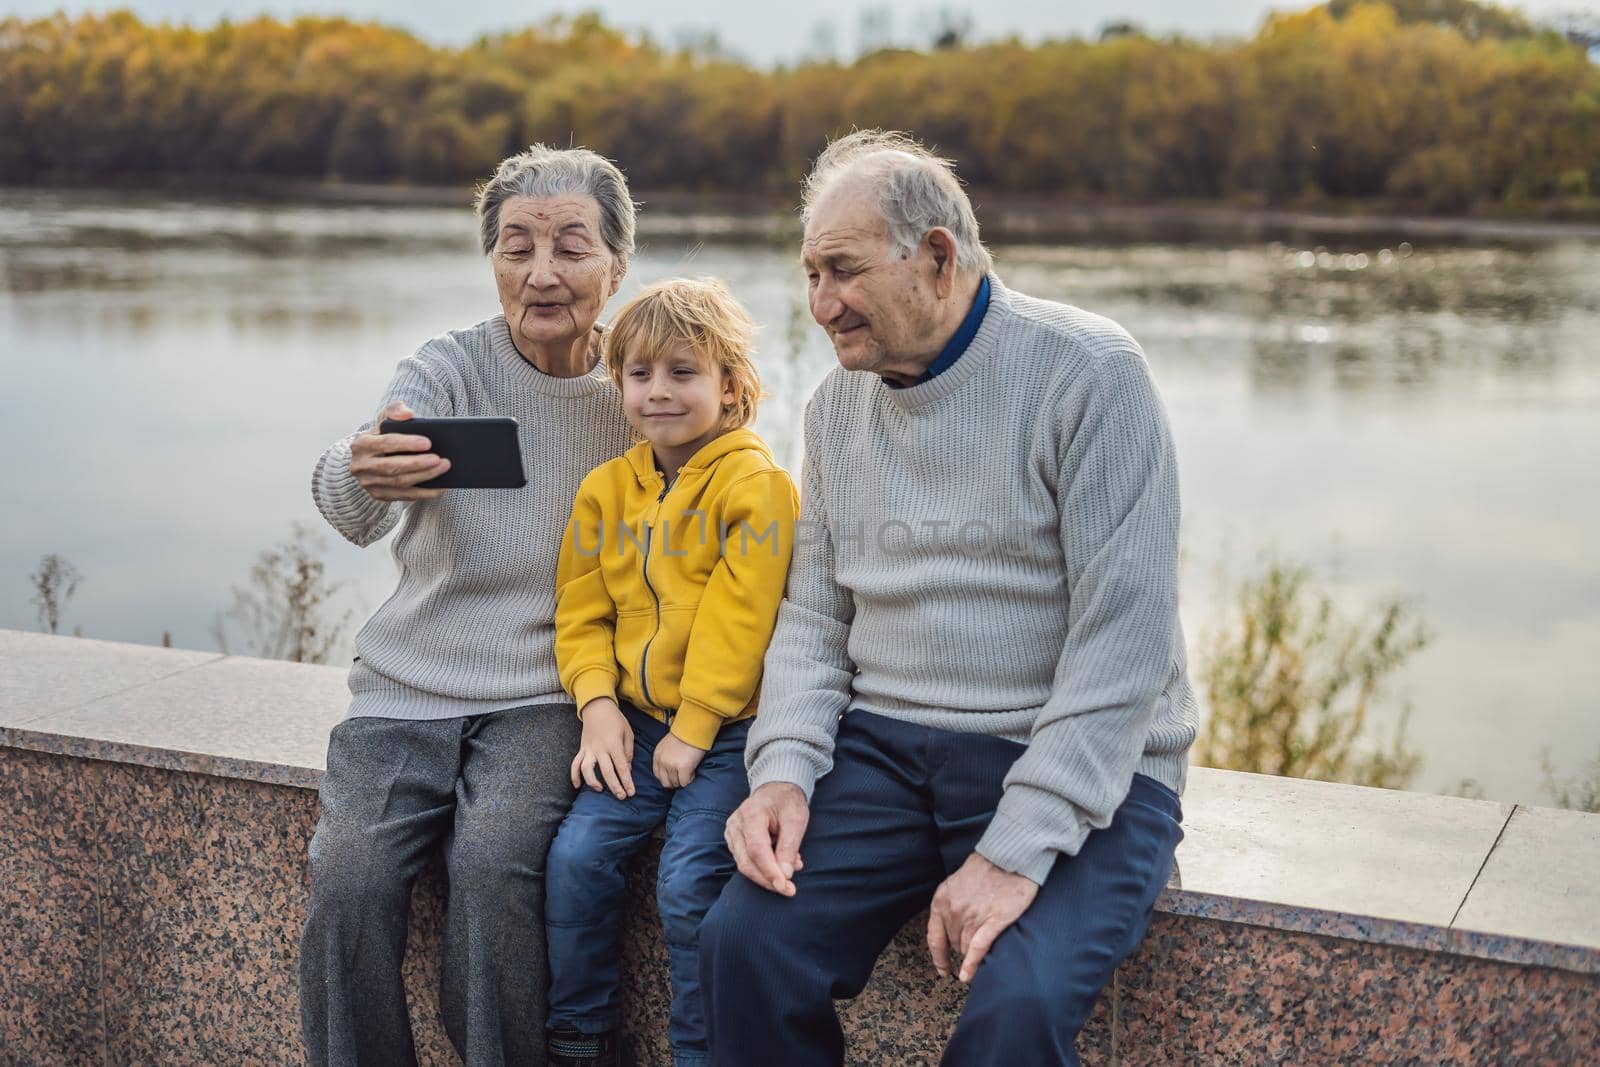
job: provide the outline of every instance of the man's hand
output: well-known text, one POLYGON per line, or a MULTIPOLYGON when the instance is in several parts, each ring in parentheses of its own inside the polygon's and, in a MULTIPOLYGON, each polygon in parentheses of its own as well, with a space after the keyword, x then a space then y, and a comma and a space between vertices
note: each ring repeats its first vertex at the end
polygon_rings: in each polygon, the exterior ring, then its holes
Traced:
POLYGON ((970 982, 994 941, 1026 911, 1037 894, 1038 886, 1025 876, 1002 870, 977 853, 972 853, 958 871, 939 886, 932 900, 927 939, 933 962, 940 977, 948 977, 952 946, 961 958, 959 977, 963 983, 970 982))
POLYGON ((794 896, 793 874, 804 866, 798 850, 809 820, 809 807, 800 786, 785 782, 769 782, 756 790, 727 820, 725 839, 741 873, 760 887, 785 896, 794 896))
POLYGON ((656 745, 652 762, 652 769, 658 781, 670 788, 680 788, 689 784, 695 776, 695 772, 706 753, 669 733, 656 745))
POLYGON ((380 426, 385 419, 409 420, 415 415, 406 405, 397 401, 385 407, 372 431, 358 436, 352 442, 350 471, 366 492, 376 500, 385 501, 433 500, 443 494, 446 490, 417 488, 418 484, 443 474, 450 468, 450 461, 432 453, 430 439, 419 435, 380 433, 380 426))
POLYGON ((580 788, 585 783, 597 793, 608 787, 617 800, 625 800, 636 794, 630 771, 634 744, 633 732, 620 708, 613 698, 601 697, 590 701, 582 710, 582 734, 579 751, 571 766, 571 780, 574 788, 580 788))

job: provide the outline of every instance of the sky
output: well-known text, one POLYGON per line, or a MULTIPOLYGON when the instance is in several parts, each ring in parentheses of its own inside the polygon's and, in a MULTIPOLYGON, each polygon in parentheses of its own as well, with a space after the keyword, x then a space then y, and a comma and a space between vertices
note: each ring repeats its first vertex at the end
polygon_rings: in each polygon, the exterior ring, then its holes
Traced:
MULTIPOLYGON (((481 34, 538 22, 556 14, 597 9, 611 25, 646 31, 663 44, 678 44, 689 37, 714 32, 728 51, 763 66, 821 54, 850 59, 867 44, 927 44, 943 10, 969 20, 977 40, 1015 35, 1031 41, 1047 37, 1094 36, 1108 22, 1127 19, 1156 34, 1176 32, 1198 38, 1252 36, 1271 8, 1298 10, 1313 3, 1263 3, 1259 0, 1213 0, 1199 5, 1190 0, 979 0, 928 3, 924 0, 816 0, 803 4, 759 4, 744 0, 709 0, 667 5, 657 0, 578 0, 572 3, 516 2, 512 0, 482 0, 468 4, 441 4, 433 0, 125 0, 121 3, 62 3, 57 0, 0 0, 0 13, 37 17, 63 8, 71 13, 129 7, 145 20, 211 25, 223 17, 239 19, 257 15, 336 14, 399 25, 439 44, 462 44, 481 34)), ((1517 6, 1534 18, 1578 10, 1594 11, 1599 0, 1526 0, 1517 6)))

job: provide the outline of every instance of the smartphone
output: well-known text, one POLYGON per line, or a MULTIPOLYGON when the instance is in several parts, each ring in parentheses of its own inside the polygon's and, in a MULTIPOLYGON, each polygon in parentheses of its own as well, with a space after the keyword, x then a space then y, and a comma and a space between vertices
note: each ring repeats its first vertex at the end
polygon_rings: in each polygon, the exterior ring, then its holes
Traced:
POLYGON ((527 484, 520 447, 517 419, 509 417, 453 417, 439 418, 417 417, 406 420, 384 419, 379 427, 381 433, 425 436, 431 441, 432 452, 451 461, 451 467, 443 475, 418 484, 420 488, 521 488, 527 484))

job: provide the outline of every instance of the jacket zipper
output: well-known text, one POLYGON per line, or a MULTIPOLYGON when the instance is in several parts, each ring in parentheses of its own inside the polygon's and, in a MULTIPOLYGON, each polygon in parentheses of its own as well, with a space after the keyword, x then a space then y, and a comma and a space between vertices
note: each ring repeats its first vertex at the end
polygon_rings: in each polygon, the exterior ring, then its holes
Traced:
MULTIPOLYGON (((659 598, 649 578, 648 569, 653 532, 653 522, 647 521, 645 527, 643 549, 642 574, 645 585, 651 596, 655 607, 655 628, 645 646, 641 657, 640 676, 642 694, 647 704, 654 705, 648 686, 648 653, 655 637, 659 632, 661 621, 659 598)), ((657 513, 668 492, 669 487, 664 479, 662 488, 657 500, 657 513)), ((672 717, 671 709, 662 709, 663 717, 666 724, 670 726, 672 717)))

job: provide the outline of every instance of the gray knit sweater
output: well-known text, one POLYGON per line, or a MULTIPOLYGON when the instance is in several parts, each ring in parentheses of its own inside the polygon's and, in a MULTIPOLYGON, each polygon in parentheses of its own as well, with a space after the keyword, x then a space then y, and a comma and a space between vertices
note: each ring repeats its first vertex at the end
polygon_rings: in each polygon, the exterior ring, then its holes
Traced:
MULTIPOLYGON (((317 462, 312 485, 316 505, 337 531, 359 547, 372 544, 401 523, 392 551, 400 571, 398 588, 356 635, 357 661, 350 672, 351 716, 432 719, 475 714, 531 704, 572 703, 561 689, 554 654, 555 572, 562 538, 578 485, 590 469, 621 454, 634 440, 603 362, 586 375, 565 380, 544 374, 518 354, 502 315, 435 338, 400 364, 377 409, 399 399, 420 416, 511 416, 518 420, 528 485, 521 489, 448 490, 436 500, 403 504, 373 500, 350 473, 352 435, 332 445, 317 462)), ((357 433, 370 431, 371 419, 357 433)))
POLYGON ((1139 346, 1105 317, 1008 291, 993 276, 991 305, 972 344, 950 370, 921 385, 894 391, 873 374, 835 370, 820 385, 807 407, 802 521, 747 752, 752 788, 774 781, 794 782, 807 792, 830 768, 839 715, 854 708, 931 727, 1006 737, 1027 744, 1006 778, 1002 801, 977 850, 994 864, 1042 883, 1059 853, 1075 854, 1091 829, 1107 827, 1139 771, 1181 793, 1197 720, 1178 615, 1179 476, 1165 413, 1139 346))

